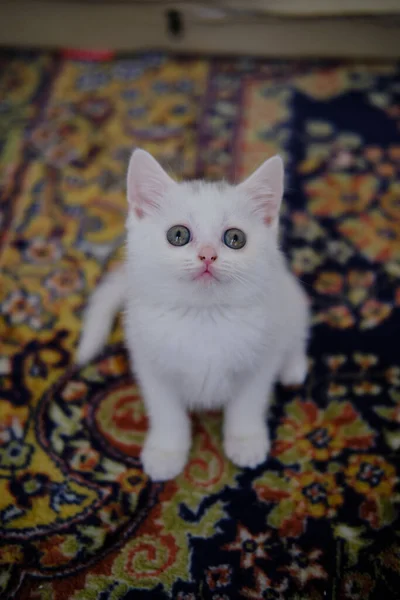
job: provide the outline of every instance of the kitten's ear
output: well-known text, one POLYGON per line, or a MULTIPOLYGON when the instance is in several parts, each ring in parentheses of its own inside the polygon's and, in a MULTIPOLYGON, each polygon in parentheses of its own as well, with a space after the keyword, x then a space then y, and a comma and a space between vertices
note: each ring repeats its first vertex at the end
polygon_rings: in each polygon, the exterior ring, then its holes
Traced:
POLYGON ((279 216, 279 212, 283 194, 284 178, 284 169, 283 162, 280 156, 277 155, 265 161, 249 178, 248 178, 238 186, 241 191, 245 193, 248 199, 253 203, 255 212, 261 216, 266 225, 271 226, 277 225, 279 216))
POLYGON ((156 211, 160 208, 165 195, 176 183, 163 169, 155 159, 147 152, 137 148, 133 153, 130 160, 127 177, 127 195, 130 209, 134 211, 139 218, 156 211))

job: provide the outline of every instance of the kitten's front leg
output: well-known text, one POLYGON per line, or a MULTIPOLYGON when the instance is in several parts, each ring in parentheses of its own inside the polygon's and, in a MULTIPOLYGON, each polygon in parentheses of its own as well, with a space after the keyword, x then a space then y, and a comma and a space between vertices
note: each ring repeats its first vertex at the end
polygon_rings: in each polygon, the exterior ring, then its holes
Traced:
POLYGON ((191 440, 190 420, 178 397, 168 386, 167 382, 161 381, 148 370, 139 373, 142 391, 150 425, 141 455, 141 459, 144 471, 155 481, 162 481, 172 479, 182 472, 187 461, 191 440))
POLYGON ((269 372, 262 372, 254 375, 249 382, 237 396, 231 399, 225 409, 224 428, 224 449, 227 456, 233 463, 241 467, 255 467, 265 461, 270 448, 270 442, 266 419, 266 412, 276 373, 271 371, 269 372))

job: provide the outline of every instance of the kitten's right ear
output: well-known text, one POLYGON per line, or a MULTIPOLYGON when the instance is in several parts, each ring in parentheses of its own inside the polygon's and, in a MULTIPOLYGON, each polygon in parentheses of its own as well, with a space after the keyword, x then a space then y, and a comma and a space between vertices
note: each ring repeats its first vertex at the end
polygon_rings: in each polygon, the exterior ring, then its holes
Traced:
POLYGON ((254 173, 238 186, 241 191, 245 193, 253 205, 253 210, 262 216, 264 223, 277 231, 279 216, 279 212, 283 194, 284 174, 283 162, 280 156, 274 156, 263 163, 254 173))
POLYGON ((163 169, 155 159, 147 152, 137 148, 132 155, 129 164, 127 178, 127 196, 130 209, 134 211, 137 217, 141 218, 158 210, 165 195, 176 183, 163 169))

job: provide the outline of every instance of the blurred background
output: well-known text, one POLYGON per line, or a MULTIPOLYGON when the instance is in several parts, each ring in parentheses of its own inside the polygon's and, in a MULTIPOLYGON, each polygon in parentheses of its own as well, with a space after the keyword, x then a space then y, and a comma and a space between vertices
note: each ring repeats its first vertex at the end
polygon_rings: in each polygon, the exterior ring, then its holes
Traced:
POLYGON ((165 0, 59 0, 3 0, 0 5, 0 43, 10 45, 24 45, 55 48, 70 47, 109 49, 124 51, 155 49, 196 52, 257 54, 263 56, 318 56, 394 57, 399 55, 400 5, 398 0, 205 0, 183 0, 175 3, 165 0))

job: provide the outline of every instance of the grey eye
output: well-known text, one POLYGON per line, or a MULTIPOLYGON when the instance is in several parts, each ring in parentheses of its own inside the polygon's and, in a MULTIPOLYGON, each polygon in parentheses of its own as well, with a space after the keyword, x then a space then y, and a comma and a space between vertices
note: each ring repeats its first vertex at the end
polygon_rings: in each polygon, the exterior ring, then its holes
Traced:
POLYGON ((226 246, 232 249, 236 250, 240 249, 244 247, 246 243, 246 236, 244 232, 239 229, 233 228, 228 230, 224 233, 223 240, 226 246))
POLYGON ((181 225, 177 225, 170 228, 167 233, 167 239, 170 244, 174 246, 183 246, 189 243, 191 236, 189 229, 186 227, 181 225))

